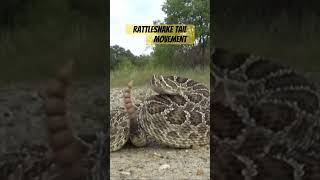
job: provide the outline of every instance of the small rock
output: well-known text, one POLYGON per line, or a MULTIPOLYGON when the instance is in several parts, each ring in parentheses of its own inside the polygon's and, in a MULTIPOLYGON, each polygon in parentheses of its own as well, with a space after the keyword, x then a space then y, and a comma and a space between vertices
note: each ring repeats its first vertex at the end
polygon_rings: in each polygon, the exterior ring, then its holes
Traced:
POLYGON ((199 176, 203 176, 204 174, 204 172, 202 168, 201 168, 197 170, 196 175, 199 176))
POLYGON ((193 145, 192 148, 194 150, 198 150, 202 147, 198 145, 197 145, 193 145))
POLYGON ((129 176, 131 175, 131 173, 127 171, 122 171, 121 170, 120 175, 129 176))
POLYGON ((156 152, 154 152, 153 155, 155 157, 163 158, 163 155, 160 154, 156 152))
POLYGON ((164 164, 160 166, 159 169, 160 170, 169 169, 170 167, 170 165, 168 164, 164 164))

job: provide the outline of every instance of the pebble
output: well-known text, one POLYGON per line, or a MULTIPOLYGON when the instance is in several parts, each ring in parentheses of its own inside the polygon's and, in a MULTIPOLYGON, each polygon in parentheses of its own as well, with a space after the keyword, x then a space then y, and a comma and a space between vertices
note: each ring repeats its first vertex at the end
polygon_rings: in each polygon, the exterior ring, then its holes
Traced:
POLYGON ((120 175, 129 176, 131 175, 131 173, 127 171, 122 171, 121 170, 120 175))
POLYGON ((168 164, 164 164, 160 166, 159 169, 160 170, 169 169, 170 167, 170 165, 168 164))
POLYGON ((154 152, 153 155, 155 157, 163 158, 164 156, 156 152, 154 152))

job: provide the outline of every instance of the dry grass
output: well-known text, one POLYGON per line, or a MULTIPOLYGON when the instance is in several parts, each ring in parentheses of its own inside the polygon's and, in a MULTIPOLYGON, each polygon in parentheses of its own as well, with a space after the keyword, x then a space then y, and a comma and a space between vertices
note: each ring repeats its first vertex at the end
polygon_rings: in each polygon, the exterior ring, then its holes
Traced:
POLYGON ((104 28, 105 24, 101 24, 101 26, 96 22, 88 22, 83 20, 79 20, 71 24, 65 24, 58 22, 53 22, 36 26, 28 26, 10 31, 8 30, 4 30, 0 31, 0 84, 3 84, 28 80, 42 80, 52 76, 56 67, 69 60, 72 59, 76 61, 76 77, 105 76, 107 60, 107 46, 106 42, 107 34, 104 28))
POLYGON ((320 28, 319 17, 311 13, 306 15, 302 20, 302 24, 298 24, 295 19, 288 17, 285 13, 273 19, 272 23, 265 25, 261 24, 264 22, 258 22, 255 24, 243 22, 227 21, 222 21, 222 25, 216 25, 215 27, 214 46, 222 47, 234 50, 234 51, 251 52, 256 54, 274 58, 301 71, 314 72, 320 72, 320 60, 319 62, 320 54, 319 48, 320 36, 320 28))
POLYGON ((146 85, 153 74, 172 75, 177 75, 183 77, 187 77, 206 84, 209 85, 210 81, 210 71, 209 67, 202 68, 200 67, 195 67, 194 69, 188 68, 190 69, 174 69, 162 67, 157 67, 159 68, 146 68, 142 69, 134 68, 126 71, 124 70, 117 70, 111 71, 111 87, 119 87, 126 86, 127 84, 130 80, 134 80, 135 87, 136 86, 146 85))

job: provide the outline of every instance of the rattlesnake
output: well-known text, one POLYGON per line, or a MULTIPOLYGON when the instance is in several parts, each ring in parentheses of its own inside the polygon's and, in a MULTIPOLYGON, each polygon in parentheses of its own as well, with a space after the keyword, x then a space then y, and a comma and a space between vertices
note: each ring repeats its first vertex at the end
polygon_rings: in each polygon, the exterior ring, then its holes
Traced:
POLYGON ((320 179, 319 163, 320 137, 319 131, 320 115, 320 98, 319 87, 300 74, 290 68, 280 64, 271 59, 247 53, 232 52, 222 48, 216 48, 212 51, 211 60, 211 97, 214 97, 211 104, 214 122, 213 131, 213 146, 215 150, 213 158, 213 179, 289 179, 320 179))
POLYGON ((147 136, 151 136, 160 144, 178 148, 188 148, 192 146, 204 145, 209 143, 210 128, 209 107, 209 89, 204 85, 193 80, 187 78, 172 76, 153 75, 150 81, 151 88, 158 94, 148 97, 141 104, 134 105, 131 99, 131 92, 132 84, 129 83, 128 88, 124 93, 124 98, 125 104, 124 108, 111 109, 111 118, 110 125, 111 129, 110 138, 110 151, 114 151, 118 150, 130 139, 133 144, 137 146, 144 146, 147 142, 147 136))

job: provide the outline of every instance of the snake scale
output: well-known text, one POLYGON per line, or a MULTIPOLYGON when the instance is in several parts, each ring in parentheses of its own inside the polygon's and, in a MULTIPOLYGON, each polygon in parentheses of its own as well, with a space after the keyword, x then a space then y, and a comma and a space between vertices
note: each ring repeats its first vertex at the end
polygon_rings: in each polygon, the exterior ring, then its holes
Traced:
POLYGON ((218 180, 238 179, 249 180, 264 180, 277 179, 300 180, 313 180, 320 179, 319 153, 320 149, 320 103, 319 86, 291 68, 280 64, 273 59, 248 53, 234 52, 221 48, 216 48, 212 51, 211 60, 211 98, 212 116, 214 123, 212 136, 214 149, 212 178, 218 180))
POLYGON ((129 139, 135 146, 145 146, 147 143, 147 137, 150 136, 156 140, 160 144, 176 148, 189 148, 193 146, 205 145, 209 143, 210 133, 210 112, 209 89, 204 85, 191 79, 175 76, 171 76, 153 75, 150 81, 150 86, 157 94, 146 98, 141 104, 135 105, 131 99, 132 82, 128 84, 128 89, 124 91, 124 98, 125 108, 111 109, 112 114, 110 123, 111 131, 110 151, 118 151, 129 139))

